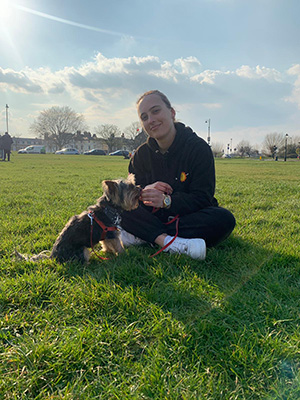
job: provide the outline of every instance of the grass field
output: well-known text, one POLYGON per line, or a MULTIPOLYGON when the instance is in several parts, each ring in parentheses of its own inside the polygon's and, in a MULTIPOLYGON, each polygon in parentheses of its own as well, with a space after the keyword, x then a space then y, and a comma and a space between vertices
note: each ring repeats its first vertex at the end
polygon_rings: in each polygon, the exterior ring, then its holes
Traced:
POLYGON ((148 247, 130 248, 119 257, 101 262, 93 255, 90 264, 84 267, 74 263, 61 265, 50 259, 37 263, 14 261, 11 256, 15 248, 23 253, 37 253, 50 247, 70 216, 83 211, 101 195, 100 182, 104 179, 126 176, 128 160, 116 157, 102 157, 13 154, 12 162, 0 163, 0 311, 1 318, 0 399, 146 399, 187 400, 194 399, 229 400, 240 399, 295 400, 300 398, 300 317, 300 198, 299 191, 300 161, 281 162, 250 160, 216 160, 217 184, 216 196, 220 204, 233 212, 238 224, 231 237, 214 249, 208 249, 207 260, 199 262, 184 256, 162 254, 149 259, 154 250, 148 247))

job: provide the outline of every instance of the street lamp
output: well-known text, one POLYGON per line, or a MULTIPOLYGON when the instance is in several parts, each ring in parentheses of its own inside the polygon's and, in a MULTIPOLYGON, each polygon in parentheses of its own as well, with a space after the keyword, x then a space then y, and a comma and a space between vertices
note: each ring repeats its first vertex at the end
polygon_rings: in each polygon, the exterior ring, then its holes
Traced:
POLYGON ((7 130, 6 128, 7 134, 9 132, 8 127, 8 109, 9 107, 7 103, 6 105, 6 124, 7 130))
POLYGON ((210 142, 211 139, 210 134, 210 119, 209 119, 204 122, 208 124, 208 133, 207 142, 209 146, 211 145, 210 142))
POLYGON ((286 134, 285 137, 285 148, 284 157, 284 161, 288 160, 287 159, 287 142, 288 134, 286 134))

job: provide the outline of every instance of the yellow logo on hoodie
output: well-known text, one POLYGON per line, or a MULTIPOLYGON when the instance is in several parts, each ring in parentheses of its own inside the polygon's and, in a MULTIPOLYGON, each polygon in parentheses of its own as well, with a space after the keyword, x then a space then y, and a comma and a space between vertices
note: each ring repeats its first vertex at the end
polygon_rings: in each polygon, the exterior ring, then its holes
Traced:
POLYGON ((181 172, 180 179, 181 183, 182 182, 186 181, 188 174, 189 173, 181 172))

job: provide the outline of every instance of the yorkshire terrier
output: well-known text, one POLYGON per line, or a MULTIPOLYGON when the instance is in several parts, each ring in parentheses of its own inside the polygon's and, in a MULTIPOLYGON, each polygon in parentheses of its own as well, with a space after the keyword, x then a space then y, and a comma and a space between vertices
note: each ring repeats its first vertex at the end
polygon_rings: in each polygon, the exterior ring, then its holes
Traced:
POLYGON ((135 185, 134 175, 130 174, 127 179, 111 180, 102 181, 103 195, 98 199, 96 204, 91 206, 80 214, 72 217, 65 226, 57 238, 49 255, 47 255, 43 252, 37 255, 30 256, 16 252, 15 253, 17 257, 24 260, 35 261, 47 258, 52 258, 61 263, 69 261, 77 261, 83 263, 88 262, 90 255, 88 248, 92 248, 101 241, 103 251, 118 254, 124 250, 123 245, 120 239, 120 234, 116 226, 120 224, 122 210, 130 211, 138 207, 141 192, 141 188, 135 185))

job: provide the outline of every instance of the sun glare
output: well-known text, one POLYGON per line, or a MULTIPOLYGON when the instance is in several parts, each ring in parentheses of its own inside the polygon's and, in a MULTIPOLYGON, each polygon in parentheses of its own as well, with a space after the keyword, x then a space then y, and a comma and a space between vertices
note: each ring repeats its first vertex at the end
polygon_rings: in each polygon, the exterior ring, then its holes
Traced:
POLYGON ((12 24, 13 24, 13 7, 11 1, 7 0, 0 0, 0 23, 5 25, 12 24))

